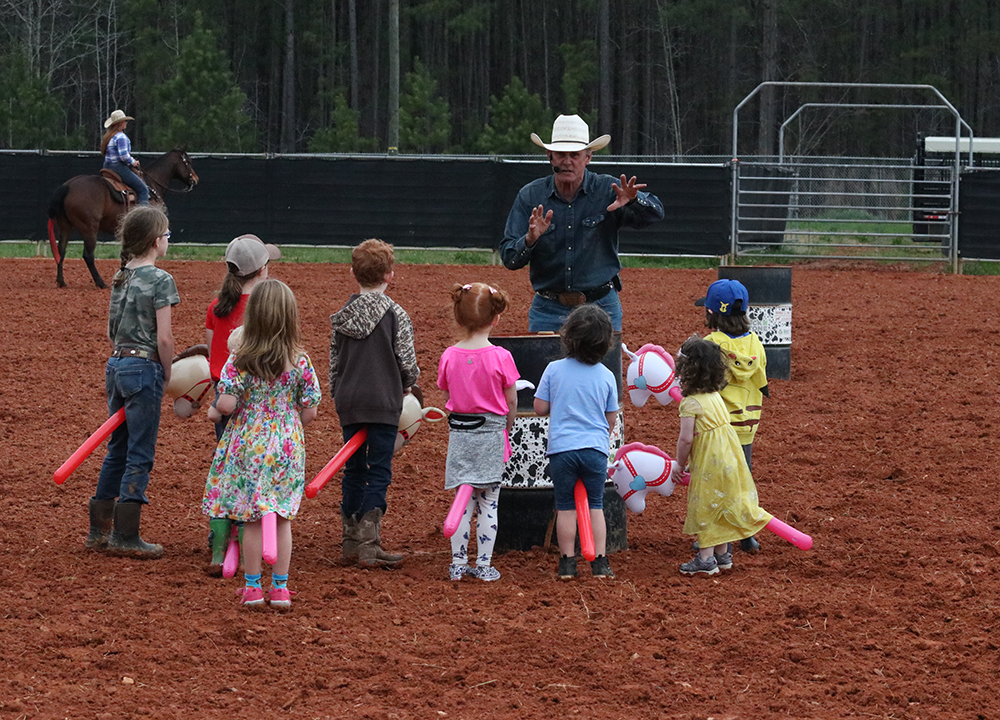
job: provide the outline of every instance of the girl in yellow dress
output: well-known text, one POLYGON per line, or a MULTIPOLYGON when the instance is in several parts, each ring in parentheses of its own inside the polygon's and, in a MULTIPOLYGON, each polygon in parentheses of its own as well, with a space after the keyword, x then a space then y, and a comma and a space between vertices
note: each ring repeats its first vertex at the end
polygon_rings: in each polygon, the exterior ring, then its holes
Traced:
POLYGON ((679 482, 682 468, 687 465, 691 475, 684 532, 698 537, 699 553, 690 561, 679 566, 681 573, 687 575, 712 575, 732 567, 731 543, 753 536, 764 528, 773 517, 759 506, 757 492, 738 437, 730 422, 729 413, 719 392, 727 383, 727 366, 719 346, 706 340, 691 337, 682 347, 677 359, 676 368, 684 398, 679 407, 680 427, 673 482, 679 482))

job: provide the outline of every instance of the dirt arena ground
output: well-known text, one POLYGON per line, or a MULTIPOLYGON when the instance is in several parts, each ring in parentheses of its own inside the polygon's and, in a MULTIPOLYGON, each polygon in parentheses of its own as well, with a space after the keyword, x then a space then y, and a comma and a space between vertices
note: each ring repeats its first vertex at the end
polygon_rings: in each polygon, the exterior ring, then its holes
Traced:
MULTIPOLYGON (((52 259, 0 260, 4 305, 0 320, 0 433, 3 461, 0 470, 0 718, 233 718, 276 715, 299 718, 692 718, 697 719, 1000 718, 997 477, 998 327, 987 320, 996 310, 1000 279, 835 266, 794 269, 793 379, 773 382, 753 455, 762 506, 815 538, 807 553, 767 534, 761 555, 736 554, 734 570, 702 581, 679 576, 677 565, 690 558, 690 538, 682 535, 685 493, 651 498, 645 514, 628 516, 628 550, 612 556, 616 580, 555 581, 556 556, 541 548, 497 556, 500 582, 447 582, 450 547, 440 531, 452 497, 442 489, 447 428, 428 425, 396 458, 384 543, 408 556, 401 571, 365 571, 339 565, 338 483, 304 505, 296 524, 291 586, 299 592, 291 614, 245 612, 234 601, 239 581, 206 577, 206 523, 199 506, 214 437, 204 413, 184 422, 165 409, 142 534, 166 547, 163 560, 141 563, 84 551, 87 505, 104 452, 100 448, 60 487, 51 474, 107 416, 103 390, 108 292, 95 290, 77 253, 66 262, 67 290, 56 289, 52 259)), ((405 265, 389 293, 412 314, 428 404, 443 405, 435 384, 437 358, 453 337, 445 290, 452 281, 487 281, 508 289, 515 301, 498 332, 518 335, 527 330, 528 275, 499 268, 405 265)), ((691 303, 716 276, 713 270, 626 270, 624 341, 632 348, 651 341, 672 349, 701 327, 701 311, 691 303)), ((352 290, 346 266, 276 264, 272 273, 296 291, 308 350, 327 387, 329 316, 352 290)), ((178 349, 202 341, 204 310, 221 280, 222 264, 167 261, 182 296, 173 318, 178 349)), ((674 450, 678 425, 675 405, 634 408, 625 400, 626 438, 674 450)), ((318 471, 342 444, 332 402, 326 396, 308 432, 308 478, 318 471)), ((108 281, 117 263, 98 263, 108 281)))

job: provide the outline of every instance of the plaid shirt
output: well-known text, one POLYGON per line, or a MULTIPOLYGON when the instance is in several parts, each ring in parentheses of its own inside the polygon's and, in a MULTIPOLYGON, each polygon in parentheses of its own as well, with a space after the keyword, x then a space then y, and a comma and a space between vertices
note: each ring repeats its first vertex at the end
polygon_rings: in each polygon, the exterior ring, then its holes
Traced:
POLYGON ((109 142, 105 152, 105 158, 106 162, 121 162, 129 166, 133 165, 135 161, 130 154, 131 147, 130 140, 124 132, 118 132, 113 136, 109 142))

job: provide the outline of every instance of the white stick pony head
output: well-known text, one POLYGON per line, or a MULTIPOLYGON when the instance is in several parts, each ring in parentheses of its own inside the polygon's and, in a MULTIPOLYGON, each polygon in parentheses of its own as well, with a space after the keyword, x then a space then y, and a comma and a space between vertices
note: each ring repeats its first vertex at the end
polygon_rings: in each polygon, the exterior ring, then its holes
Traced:
POLYGON ((665 496, 671 496, 675 486, 670 479, 672 468, 677 463, 659 448, 636 442, 622 446, 616 453, 614 462, 608 467, 608 473, 617 491, 624 501, 628 509, 638 514, 645 510, 647 492, 653 491, 665 496))
POLYGON ((621 348, 631 360, 627 371, 627 387, 631 401, 637 407, 642 407, 652 394, 661 405, 666 405, 673 399, 679 403, 682 398, 678 379, 675 372, 675 363, 673 357, 660 346, 652 344, 643 345, 636 353, 630 352, 624 343, 621 348))

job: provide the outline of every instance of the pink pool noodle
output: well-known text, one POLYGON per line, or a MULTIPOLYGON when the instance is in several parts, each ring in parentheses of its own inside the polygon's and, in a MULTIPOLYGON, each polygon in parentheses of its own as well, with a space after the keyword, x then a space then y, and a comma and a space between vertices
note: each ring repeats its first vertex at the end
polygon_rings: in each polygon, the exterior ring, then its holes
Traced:
POLYGON ((464 484, 457 489, 455 497, 443 525, 443 534, 449 538, 453 536, 459 525, 470 500, 473 488, 470 485, 464 484))
POLYGON ((228 545, 223 564, 223 576, 229 578, 234 576, 239 564, 240 551, 238 527, 234 525, 232 529, 230 541, 228 545))
POLYGON ((596 553, 587 492, 583 482, 578 479, 574 488, 574 497, 576 505, 577 522, 580 539, 581 553, 586 560, 593 562, 596 557, 596 553))
POLYGON ((776 518, 773 518, 765 527, 780 537, 786 540, 801 550, 806 551, 811 549, 813 542, 811 536, 805 534, 776 518))
POLYGON ((263 558, 269 565, 274 565, 277 559, 276 522, 277 517, 276 513, 272 512, 264 515, 262 521, 263 550, 262 551, 263 558))

